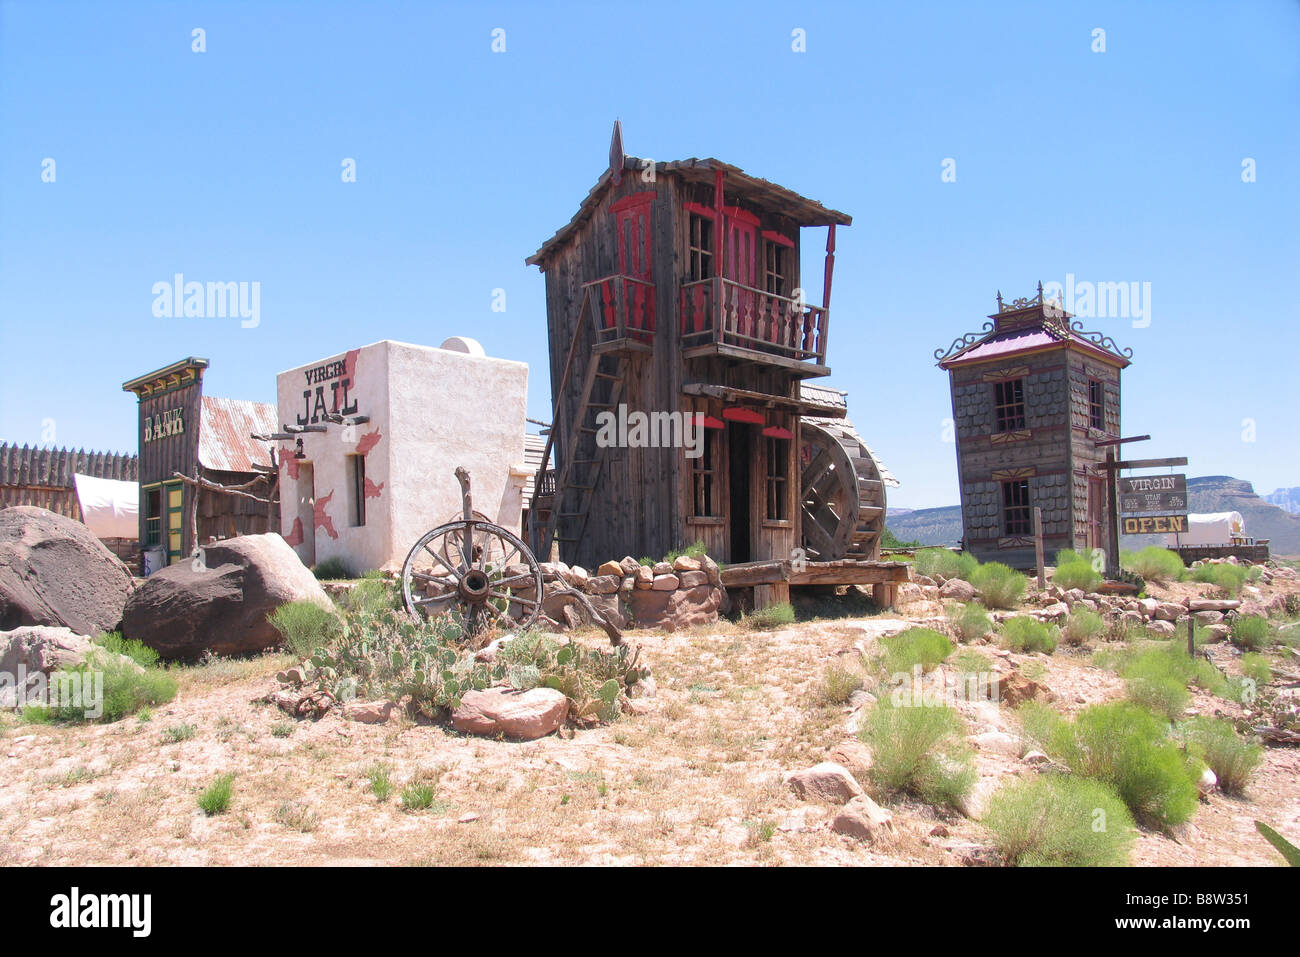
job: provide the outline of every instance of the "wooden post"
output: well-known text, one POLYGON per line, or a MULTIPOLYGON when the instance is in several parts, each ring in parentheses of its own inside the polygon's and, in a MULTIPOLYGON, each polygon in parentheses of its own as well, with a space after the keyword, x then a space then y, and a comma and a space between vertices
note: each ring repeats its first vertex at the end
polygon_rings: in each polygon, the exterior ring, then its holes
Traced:
POLYGON ((1106 577, 1113 579, 1118 577, 1120 544, 1118 480, 1117 456, 1114 446, 1107 449, 1107 476, 1108 532, 1108 546, 1106 558, 1106 577))
POLYGON ((1042 514, 1041 507, 1035 506, 1033 510, 1033 528, 1035 547, 1035 556, 1038 586, 1039 590, 1045 590, 1046 584, 1044 558, 1044 549, 1042 529, 1042 514))
POLYGON ((1188 613, 1187 642, 1188 652, 1189 656, 1195 656, 1195 618, 1190 606, 1190 597, 1187 601, 1188 613))

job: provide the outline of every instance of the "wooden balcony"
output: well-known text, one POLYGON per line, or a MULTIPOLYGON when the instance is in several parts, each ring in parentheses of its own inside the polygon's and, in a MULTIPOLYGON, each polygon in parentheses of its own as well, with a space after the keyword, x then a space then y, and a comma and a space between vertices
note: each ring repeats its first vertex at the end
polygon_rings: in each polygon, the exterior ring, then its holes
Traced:
POLYGON ((595 326, 596 351, 615 351, 619 350, 650 351, 652 347, 656 317, 654 283, 626 275, 619 274, 584 283, 585 309, 589 311, 595 326))
POLYGON ((683 283, 680 288, 681 337, 685 356, 715 355, 783 366, 806 376, 826 375, 830 372, 825 365, 828 324, 828 310, 719 277, 683 283))

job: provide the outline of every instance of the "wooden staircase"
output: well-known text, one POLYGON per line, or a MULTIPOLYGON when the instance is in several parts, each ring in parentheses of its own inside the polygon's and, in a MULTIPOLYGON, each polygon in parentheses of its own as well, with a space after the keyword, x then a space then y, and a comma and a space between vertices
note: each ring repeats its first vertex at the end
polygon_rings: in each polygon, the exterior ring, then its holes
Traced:
POLYGON ((554 490, 549 499, 536 502, 529 515, 529 544, 540 561, 549 560, 553 544, 579 542, 585 530, 593 495, 612 450, 597 443, 597 415, 606 411, 616 414, 623 392, 630 357, 627 351, 597 347, 589 353, 580 393, 581 398, 571 422, 560 424, 560 414, 566 390, 573 372, 584 322, 592 321, 592 292, 589 288, 584 295, 583 303, 563 373, 541 466, 535 481, 535 488, 540 490, 558 429, 564 427, 563 461, 555 471, 554 490))

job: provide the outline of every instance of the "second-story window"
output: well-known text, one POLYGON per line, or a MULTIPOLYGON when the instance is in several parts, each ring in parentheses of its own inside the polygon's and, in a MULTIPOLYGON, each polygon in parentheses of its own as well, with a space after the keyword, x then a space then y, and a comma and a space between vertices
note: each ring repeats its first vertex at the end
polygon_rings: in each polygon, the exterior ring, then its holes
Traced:
POLYGON ((996 431, 1000 433, 1025 429, 1024 381, 1021 377, 1003 382, 994 383, 994 400, 996 431))
POLYGON ((1094 379, 1089 381, 1089 414, 1090 428, 1104 432, 1105 427, 1104 418, 1104 387, 1102 382, 1094 379))
POLYGON ((779 296, 787 296, 787 260, 788 251, 785 247, 774 242, 767 242, 765 248, 765 291, 779 296))
POLYGON ((714 271, 713 263, 714 251, 713 221, 709 218, 692 212, 689 224, 689 279, 693 281, 712 278, 714 271))

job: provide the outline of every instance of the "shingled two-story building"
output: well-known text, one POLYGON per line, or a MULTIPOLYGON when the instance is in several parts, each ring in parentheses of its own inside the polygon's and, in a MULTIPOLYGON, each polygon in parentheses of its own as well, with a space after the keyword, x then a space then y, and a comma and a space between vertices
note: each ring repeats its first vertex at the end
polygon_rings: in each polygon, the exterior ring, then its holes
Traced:
POLYGON ((980 332, 959 337, 948 349, 934 352, 939 366, 949 373, 960 486, 965 548, 982 561, 996 560, 1018 568, 1034 567, 1033 508, 1041 508, 1044 549, 1049 558, 1059 549, 1089 550, 1108 547, 1108 521, 1105 447, 1096 443, 1120 437, 1120 372, 1130 364, 1132 349, 1119 349, 1110 337, 1084 330, 1055 301, 1044 301, 1041 282, 1036 296, 1005 303, 998 293, 998 310, 980 332))

